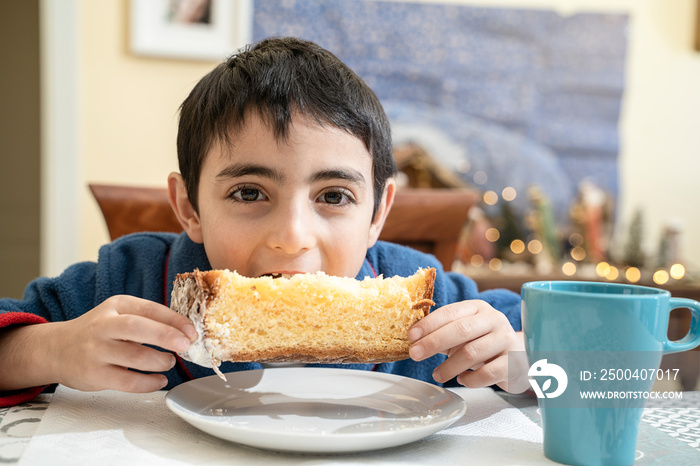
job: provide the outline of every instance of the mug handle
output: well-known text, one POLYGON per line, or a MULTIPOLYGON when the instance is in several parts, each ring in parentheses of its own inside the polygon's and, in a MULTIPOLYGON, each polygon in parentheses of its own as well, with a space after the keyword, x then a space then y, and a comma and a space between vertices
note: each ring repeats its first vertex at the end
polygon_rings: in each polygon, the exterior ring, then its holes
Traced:
POLYGON ((665 340, 663 347, 663 353, 666 354, 691 350, 700 345, 700 302, 689 299, 681 298, 671 298, 669 302, 670 306, 669 313, 673 310, 679 308, 688 308, 691 313, 691 319, 690 328, 687 334, 681 339, 675 341, 665 340))

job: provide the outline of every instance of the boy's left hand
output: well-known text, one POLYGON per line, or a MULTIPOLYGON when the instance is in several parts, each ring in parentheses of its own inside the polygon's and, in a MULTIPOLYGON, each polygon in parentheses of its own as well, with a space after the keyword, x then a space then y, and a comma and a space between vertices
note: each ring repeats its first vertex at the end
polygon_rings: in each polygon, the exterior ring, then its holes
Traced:
POLYGON ((441 307, 422 319, 409 329, 408 336, 412 343, 409 354, 414 361, 421 361, 442 352, 449 357, 434 370, 433 377, 436 382, 443 383, 455 377, 460 384, 472 388, 495 385, 511 393, 520 393, 529 388, 524 342, 521 332, 515 332, 505 315, 482 300, 468 300, 441 307), (509 375, 508 351, 519 352, 511 362, 511 368, 518 373, 509 375))

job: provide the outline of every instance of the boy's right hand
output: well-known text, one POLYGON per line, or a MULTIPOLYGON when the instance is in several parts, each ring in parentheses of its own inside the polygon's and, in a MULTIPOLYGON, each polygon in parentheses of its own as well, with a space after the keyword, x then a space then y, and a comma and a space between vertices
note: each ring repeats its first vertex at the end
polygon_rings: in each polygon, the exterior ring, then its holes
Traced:
POLYGON ((147 372, 162 372, 171 369, 177 361, 171 353, 159 351, 143 345, 153 345, 169 351, 181 352, 187 349, 196 336, 195 328, 187 318, 158 303, 130 296, 113 296, 82 316, 73 320, 60 323, 54 335, 57 347, 63 350, 56 355, 56 373, 59 383, 80 390, 114 389, 129 392, 149 392, 159 390, 167 384, 167 378, 161 374, 145 374, 128 370, 129 368, 147 372))
POLYGON ((72 388, 87 391, 110 389, 138 393, 156 391, 168 384, 165 375, 151 372, 163 372, 173 367, 176 361, 174 355, 146 346, 152 345, 168 351, 180 352, 185 351, 196 337, 196 331, 189 319, 160 304, 131 296, 112 296, 85 314, 71 321, 32 325, 17 329, 27 332, 19 338, 27 344, 39 345, 32 353, 36 359, 28 361, 45 370, 43 383, 30 383, 22 388, 57 382, 72 388), (133 369, 150 373, 137 372, 128 369, 133 369))

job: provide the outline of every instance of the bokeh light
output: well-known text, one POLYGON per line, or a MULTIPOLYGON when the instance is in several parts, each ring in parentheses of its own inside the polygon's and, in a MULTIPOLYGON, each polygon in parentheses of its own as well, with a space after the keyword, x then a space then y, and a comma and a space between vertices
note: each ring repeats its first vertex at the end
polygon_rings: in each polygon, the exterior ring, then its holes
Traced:
POLYGON ((608 273, 610 268, 610 264, 607 264, 609 263, 603 261, 603 262, 598 263, 596 266, 596 274, 601 277, 605 277, 608 273))
POLYGON ((525 250, 525 245, 523 241, 519 239, 518 239, 511 241, 510 247, 511 251, 516 254, 520 254, 524 252, 525 250))
POLYGON ((483 201, 488 205, 493 205, 497 204, 498 200, 498 194, 495 192, 491 190, 487 191, 483 194, 483 201))
POLYGON ((582 235, 578 233, 574 233, 569 236, 569 242, 572 246, 577 247, 582 246, 584 242, 584 239, 582 235))
POLYGON ((677 263, 671 266, 670 271, 670 276, 675 279, 678 280, 682 279, 685 275, 686 271, 685 267, 681 264, 677 263))
POLYGON ((655 284, 662 285, 667 283, 669 279, 669 275, 667 271, 662 269, 659 269, 654 273, 652 278, 655 284))
POLYGON ((584 260, 586 256, 586 252, 584 248, 579 246, 575 246, 571 251, 571 255, 574 260, 578 261, 582 261, 584 260))
POLYGON ((502 262, 499 258, 494 258, 489 261, 489 268, 493 271, 500 271, 502 267, 502 262))
POLYGON ((470 163, 466 160, 461 160, 457 165, 457 169, 460 173, 465 174, 469 172, 471 168, 470 163))
POLYGON ((517 196, 517 191, 512 187, 507 187, 503 189, 502 193, 502 197, 504 200, 509 202, 514 200, 517 196))
POLYGON ((493 242, 497 242, 500 237, 500 232, 495 228, 491 227, 485 232, 485 236, 488 241, 493 242))
POLYGON ((605 278, 611 281, 612 281, 616 280, 619 276, 619 271, 617 267, 611 266, 607 269, 607 272, 605 276, 605 278))
POLYGON ((575 274, 577 269, 576 265, 572 262, 565 262, 562 266, 562 271, 565 275, 570 276, 576 275, 575 274))
POLYGON ((641 271, 636 267, 628 267, 625 272, 625 276, 626 278, 629 282, 634 283, 638 282, 641 278, 641 271))
POLYGON ((538 254, 542 252, 543 248, 542 243, 538 240, 534 239, 536 240, 531 240, 528 244, 528 251, 532 254, 538 254))
POLYGON ((479 267, 483 266, 484 262, 484 257, 478 254, 473 254, 475 255, 471 256, 470 261, 471 265, 475 267, 479 267))
POLYGON ((483 171, 478 171, 474 174, 473 179, 476 184, 481 185, 485 184, 488 180, 488 178, 487 174, 483 171))

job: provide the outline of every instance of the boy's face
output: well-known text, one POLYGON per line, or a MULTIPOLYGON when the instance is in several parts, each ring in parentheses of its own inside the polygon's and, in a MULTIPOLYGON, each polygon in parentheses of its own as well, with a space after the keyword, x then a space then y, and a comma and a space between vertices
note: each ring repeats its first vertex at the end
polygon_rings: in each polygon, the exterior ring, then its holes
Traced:
POLYGON ((170 175, 171 198, 178 197, 176 211, 191 240, 203 243, 211 265, 216 269, 227 268, 252 277, 275 273, 289 274, 322 271, 332 275, 355 277, 361 268, 366 252, 376 241, 393 199, 394 181, 388 179, 382 202, 373 221, 372 215, 374 210, 372 157, 359 139, 335 127, 322 127, 298 114, 294 116, 288 139, 279 141, 255 113, 247 118, 245 127, 232 146, 215 145, 208 153, 201 170, 198 203, 200 212, 187 211, 188 201, 183 205, 184 187, 180 175, 170 175))

